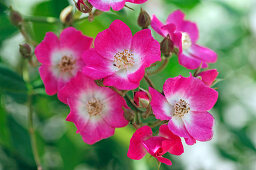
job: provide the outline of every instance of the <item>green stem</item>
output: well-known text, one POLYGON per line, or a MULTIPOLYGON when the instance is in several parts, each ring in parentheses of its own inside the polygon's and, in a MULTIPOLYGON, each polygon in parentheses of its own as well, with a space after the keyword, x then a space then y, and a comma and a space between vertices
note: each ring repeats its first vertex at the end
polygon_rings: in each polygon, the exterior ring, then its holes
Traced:
POLYGON ((164 70, 167 65, 169 61, 169 58, 164 58, 161 67, 160 65, 157 69, 147 73, 149 74, 147 75, 152 75, 160 72, 164 70))
POLYGON ((58 18, 52 17, 48 17, 32 16, 26 16, 25 18, 24 16, 24 21, 27 22, 38 22, 42 23, 55 24, 60 23, 60 20, 58 18))
POLYGON ((28 69, 27 65, 25 65, 23 69, 23 78, 26 82, 28 86, 29 91, 28 92, 28 99, 27 103, 28 111, 28 129, 30 136, 31 145, 34 158, 35 161, 37 166, 37 170, 42 170, 42 168, 41 164, 40 159, 37 148, 36 137, 34 128, 33 117, 33 108, 32 103, 33 91, 32 87, 30 83, 30 79, 29 74, 27 69, 28 69))
POLYGON ((144 77, 146 81, 149 85, 151 87, 155 89, 156 89, 153 83, 147 75, 145 73, 144 77))
POLYGON ((42 168, 38 152, 37 147, 36 140, 36 136, 34 131, 33 120, 33 115, 32 100, 32 96, 33 95, 29 94, 28 99, 28 110, 29 108, 28 115, 28 124, 30 136, 30 138, 32 150, 37 167, 37 170, 42 170, 42 168))

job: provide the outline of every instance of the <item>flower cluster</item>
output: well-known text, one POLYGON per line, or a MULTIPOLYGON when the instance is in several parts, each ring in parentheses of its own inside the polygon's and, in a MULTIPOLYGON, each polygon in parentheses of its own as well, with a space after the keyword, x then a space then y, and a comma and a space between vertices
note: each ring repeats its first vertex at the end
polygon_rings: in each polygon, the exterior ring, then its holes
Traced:
MULTIPOLYGON (((161 162, 171 166, 171 161, 163 156, 167 152, 174 155, 181 155, 184 151, 181 139, 183 137, 187 145, 192 145, 199 141, 207 141, 212 139, 214 119, 209 112, 216 103, 218 96, 217 90, 211 88, 218 74, 217 70, 207 70, 200 72, 201 68, 206 68, 208 64, 216 61, 217 55, 211 50, 196 44, 198 37, 198 30, 195 23, 184 20, 184 14, 179 10, 170 14, 164 26, 154 15, 150 26, 158 33, 163 36, 165 40, 161 44, 153 38, 150 29, 143 29, 133 35, 129 27, 123 21, 115 20, 108 28, 97 35, 92 46, 93 39, 84 35, 79 31, 72 27, 65 28, 58 38, 54 33, 48 32, 44 39, 35 49, 35 54, 41 65, 39 71, 48 95, 57 94, 59 100, 69 106, 70 112, 66 120, 74 123, 77 128, 77 132, 81 135, 85 143, 92 144, 114 135, 115 128, 125 127, 129 122, 137 129, 131 138, 128 153, 129 158, 138 160, 144 157, 147 152, 161 162), (164 84, 162 93, 156 90, 145 69, 162 60, 161 55, 167 57, 166 52, 174 53, 178 56, 180 64, 189 69, 196 69, 195 74, 188 77, 179 76, 167 79, 164 84), (148 90, 140 88, 140 83, 143 78, 148 82, 149 86, 148 90), (150 115, 159 120, 151 122, 145 121, 150 115), (159 135, 153 135, 152 128, 159 128, 159 135), (131 98, 129 91, 134 92, 134 99, 131 98)), ((92 5, 101 10, 107 10, 111 7, 115 10, 119 10, 124 6, 125 2, 142 3, 147 0, 88 0, 92 5)))

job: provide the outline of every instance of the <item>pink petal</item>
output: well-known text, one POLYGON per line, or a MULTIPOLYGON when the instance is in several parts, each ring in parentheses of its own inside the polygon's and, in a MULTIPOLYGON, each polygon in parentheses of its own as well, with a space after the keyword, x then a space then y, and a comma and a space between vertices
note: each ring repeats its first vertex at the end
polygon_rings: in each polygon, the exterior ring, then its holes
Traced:
POLYGON ((189 88, 186 93, 187 98, 189 98, 190 103, 190 107, 191 111, 207 111, 211 109, 215 104, 218 98, 218 92, 215 90, 207 86, 200 80, 196 78, 192 77, 190 77, 192 80, 189 88))
POLYGON ((194 56, 190 53, 179 53, 178 58, 180 65, 184 66, 185 67, 188 69, 197 69, 201 64, 202 62, 202 68, 206 68, 208 66, 207 63, 198 58, 194 56))
POLYGON ((187 145, 192 145, 196 143, 196 140, 192 137, 191 136, 188 138, 184 138, 187 145))
POLYGON ((174 24, 178 26, 180 26, 182 23, 184 19, 185 15, 181 10, 177 10, 173 12, 168 16, 166 23, 169 24, 173 23, 174 24))
POLYGON ((81 31, 79 31, 72 27, 68 27, 61 32, 60 37, 60 44, 61 48, 66 49, 64 48, 72 49, 72 51, 76 52, 79 57, 82 57, 83 52, 91 47, 93 40, 93 38, 88 37, 84 35, 83 35, 81 31))
POLYGON ((172 163, 169 159, 162 157, 157 157, 157 160, 162 163, 164 163, 168 165, 172 165, 172 163))
POLYGON ((162 144, 166 139, 162 137, 156 136, 154 136, 144 141, 143 140, 143 144, 148 152, 150 154, 155 157, 157 156, 161 156, 166 153, 171 146, 169 145, 164 145, 164 146, 163 148, 162 144), (161 150, 161 152, 158 151, 161 150))
POLYGON ((176 26, 177 31, 185 32, 188 33, 193 43, 197 41, 199 36, 199 32, 196 24, 190 21, 188 21, 184 20, 185 15, 182 11, 178 10, 177 10, 170 14, 167 20, 167 23, 170 24, 175 24, 176 26))
POLYGON ((165 30, 161 28, 165 25, 154 15, 153 16, 151 22, 151 27, 159 34, 164 37, 167 36, 168 32, 165 30))
POLYGON ((50 65, 52 52, 59 48, 59 42, 58 38, 54 33, 50 32, 47 32, 44 39, 35 49, 35 54, 39 62, 43 64, 50 65))
POLYGON ((150 87, 149 88, 149 92, 152 98, 151 103, 150 102, 153 112, 153 113, 157 119, 164 120, 169 120, 172 112, 170 107, 167 101, 163 95, 156 90, 150 87))
POLYGON ((111 67, 113 67, 113 62, 107 59, 106 59, 98 54, 95 49, 91 49, 84 52, 83 56, 83 60, 86 65, 85 66, 83 69, 83 73, 91 78, 95 80, 103 78, 111 75, 114 74, 114 70, 111 70, 111 67))
POLYGON ((212 84, 216 79, 218 75, 218 71, 215 69, 211 69, 213 70, 207 70, 199 73, 197 76, 200 76, 202 80, 207 86, 211 86, 212 84))
POLYGON ((168 143, 165 141, 163 141, 167 143, 165 144, 169 144, 170 146, 168 150, 169 153, 176 155, 180 155, 185 152, 184 151, 182 143, 180 137, 179 137, 174 134, 169 130, 168 125, 161 125, 159 129, 159 136, 160 136, 164 137, 168 139, 169 143, 168 143))
POLYGON ((116 21, 113 21, 109 28, 98 34, 95 40, 95 48, 98 53, 99 54, 103 57, 105 58, 113 61, 114 59, 114 55, 118 52, 122 51, 126 49, 126 50, 130 49, 132 38, 132 33, 129 27, 123 22, 119 20, 114 20, 116 21))
POLYGON ((109 126, 114 127, 123 127, 127 125, 128 123, 128 122, 124 117, 124 112, 122 108, 122 107, 127 108, 129 108, 128 107, 124 98, 119 95, 119 94, 108 88, 103 88, 105 89, 104 91, 109 97, 105 101, 107 100, 110 104, 110 110, 109 110, 107 115, 103 118, 107 123, 109 126))
POLYGON ((118 11, 122 9, 122 7, 123 9, 125 5, 125 1, 120 1, 122 2, 114 2, 111 4, 111 8, 115 11, 118 11))
POLYGON ((215 63, 217 59, 217 54, 215 52, 208 48, 204 47, 203 47, 195 44, 191 46, 191 54, 195 57, 199 59, 203 62, 210 63, 215 63))
POLYGON ((195 139, 201 141, 207 141, 212 139, 213 134, 212 127, 214 122, 214 118, 213 117, 210 113, 206 112, 190 112, 190 113, 185 115, 183 118, 186 128, 190 135, 195 139))
POLYGON ((135 89, 139 86, 140 82, 133 82, 126 78, 121 77, 120 75, 114 74, 110 76, 105 78, 103 82, 104 85, 107 86, 112 86, 118 88, 120 90, 131 90, 135 89))
POLYGON ((70 112, 66 119, 66 121, 73 122, 75 125, 77 129, 77 133, 78 133, 82 130, 83 130, 85 126, 86 126, 90 119, 90 116, 86 114, 82 114, 84 115, 82 117, 81 115, 77 109, 77 105, 79 101, 78 101, 75 99, 70 99, 72 100, 68 100, 68 104, 70 108, 70 112))
POLYGON ((130 81, 136 84, 141 83, 139 82, 143 79, 145 72, 145 68, 146 67, 142 66, 140 68, 133 73, 131 73, 127 75, 129 80, 130 81))
POLYGON ((162 29, 169 32, 167 33, 170 35, 174 34, 175 30, 176 30, 176 26, 173 24, 169 24, 162 26, 162 29))
POLYGON ((130 144, 129 149, 127 155, 129 158, 133 159, 138 160, 142 158, 146 155, 146 150, 143 145, 142 142, 147 138, 151 137, 152 135, 152 131, 150 127, 148 126, 144 126, 140 128, 136 130, 136 131, 133 135, 130 141, 130 144))
POLYGON ((78 72, 76 76, 77 77, 72 78, 58 93, 58 99, 62 102, 66 104, 67 104, 68 100, 68 98, 77 98, 81 91, 89 88, 98 87, 93 80, 87 77, 80 72, 78 72))
POLYGON ((121 10, 124 6, 125 4, 125 0, 118 2, 114 2, 111 0, 89 0, 90 3, 96 8, 102 11, 109 11, 111 6, 113 10, 117 11, 121 10))
POLYGON ((176 100, 182 99, 187 90, 190 86, 191 80, 192 79, 188 77, 188 78, 180 76, 177 77, 173 78, 171 78, 167 79, 164 84, 163 87, 163 91, 166 97, 166 98, 170 104, 176 104, 174 103, 178 101, 176 100))
POLYGON ((44 84, 46 93, 49 95, 53 95, 57 93, 58 89, 58 81, 52 74, 50 70, 50 66, 49 66, 44 65, 40 66, 39 70, 40 76, 44 84))
POLYGON ((148 0, 126 0, 126 2, 129 2, 137 4, 141 4, 147 1, 148 0))
POLYGON ((111 127, 103 120, 102 120, 95 123, 91 121, 88 121, 88 122, 84 128, 84 129, 80 131, 80 133, 83 138, 84 142, 91 145, 103 139, 105 139, 114 135, 115 129, 111 127))
POLYGON ((180 137, 188 138, 189 136, 189 134, 186 128, 182 119, 183 118, 181 118, 177 116, 174 116, 169 120, 168 125, 168 126, 170 130, 171 131, 176 135, 180 137))
POLYGON ((188 33, 191 39, 192 43, 194 43, 198 40, 199 36, 199 31, 196 24, 190 21, 183 21, 181 25, 179 26, 181 27, 177 26, 177 31, 185 32, 188 33))
POLYGON ((144 66, 146 67, 150 67, 149 66, 157 61, 161 61, 161 55, 160 46, 159 42, 155 40, 152 36, 150 29, 145 29, 138 32, 133 36, 132 41, 131 50, 135 53, 140 56, 144 66))

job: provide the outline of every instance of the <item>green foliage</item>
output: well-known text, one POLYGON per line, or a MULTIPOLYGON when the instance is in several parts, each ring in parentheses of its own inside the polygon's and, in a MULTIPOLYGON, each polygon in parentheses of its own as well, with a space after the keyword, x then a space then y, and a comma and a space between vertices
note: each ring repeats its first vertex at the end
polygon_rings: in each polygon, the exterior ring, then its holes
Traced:
POLYGON ((15 100, 18 102, 24 103, 26 101, 27 97, 27 88, 25 83, 22 77, 2 64, 0 64, 0 92, 2 92, 10 96, 15 100))
POLYGON ((194 7, 199 4, 201 0, 165 0, 166 3, 173 4, 180 8, 189 9, 193 8, 194 7))

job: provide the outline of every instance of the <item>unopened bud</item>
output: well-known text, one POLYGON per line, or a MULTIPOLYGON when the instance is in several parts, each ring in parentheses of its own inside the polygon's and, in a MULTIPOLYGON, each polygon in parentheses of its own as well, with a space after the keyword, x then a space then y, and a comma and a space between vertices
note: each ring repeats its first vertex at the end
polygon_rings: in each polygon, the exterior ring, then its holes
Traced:
POLYGON ((73 6, 68 6, 62 10, 60 14, 60 19, 63 24, 67 25, 71 25, 73 18, 73 6))
POLYGON ((24 44, 20 44, 19 47, 19 51, 21 55, 25 58, 31 58, 31 47, 26 43, 24 44))
POLYGON ((21 15, 18 11, 16 11, 11 8, 10 9, 10 20, 13 25, 18 26, 22 24, 20 23, 24 20, 23 19, 21 15))
POLYGON ((76 0, 78 1, 73 0, 75 4, 77 9, 82 12, 85 13, 90 13, 92 10, 93 6, 86 0, 76 0))
POLYGON ((132 110, 128 109, 127 109, 123 107, 124 112, 124 116, 126 120, 130 121, 134 119, 134 114, 132 110))
POLYGON ((134 101, 137 106, 141 108, 147 108, 150 102, 149 96, 148 95, 145 91, 141 90, 136 92, 135 91, 134 97, 134 101))
POLYGON ((139 26, 143 28, 144 29, 148 28, 148 27, 151 23, 151 19, 149 15, 146 11, 141 8, 141 12, 140 13, 137 21, 139 26))
POLYGON ((167 38, 166 36, 160 44, 161 53, 166 57, 169 57, 171 55, 171 51, 172 53, 174 49, 174 45, 171 39, 170 38, 169 34, 168 33, 167 38))

